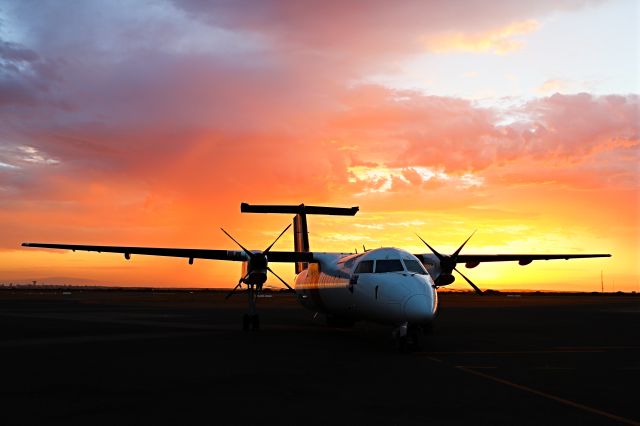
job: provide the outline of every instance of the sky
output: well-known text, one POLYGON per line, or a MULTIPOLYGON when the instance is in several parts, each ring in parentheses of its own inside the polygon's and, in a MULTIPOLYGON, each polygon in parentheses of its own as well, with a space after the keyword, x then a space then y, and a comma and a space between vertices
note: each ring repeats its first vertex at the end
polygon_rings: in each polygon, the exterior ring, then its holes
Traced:
MULTIPOLYGON (((600 291, 602 273, 605 291, 640 291, 640 5, 635 1, 540 0, 359 2, 147 0, 81 1, 0 1, 0 283, 40 280, 152 286, 233 287, 241 274, 239 263, 158 258, 135 256, 126 262, 121 255, 25 249, 21 242, 34 242, 236 249, 219 229, 220 225, 251 249, 264 249, 292 219, 285 215, 241 215, 240 202, 360 206, 356 217, 309 217, 311 250, 349 252, 366 247, 396 246, 417 253, 429 253, 415 233, 442 252, 452 252, 477 228, 464 253, 612 253, 609 259, 535 262, 525 267, 514 264, 484 264, 464 272, 481 288, 600 291)), ((274 269, 292 283, 293 265, 279 264, 274 269)), ((292 235, 288 232, 274 249, 292 250, 292 235)), ((467 288, 460 279, 451 288, 467 288)))

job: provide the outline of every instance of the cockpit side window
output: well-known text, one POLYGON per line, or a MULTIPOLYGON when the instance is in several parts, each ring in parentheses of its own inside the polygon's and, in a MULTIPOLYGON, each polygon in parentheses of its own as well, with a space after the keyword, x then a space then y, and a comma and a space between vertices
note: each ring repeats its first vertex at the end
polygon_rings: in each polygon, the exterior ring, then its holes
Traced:
POLYGON ((356 268, 354 272, 355 273, 372 273, 373 271, 373 261, 371 260, 364 260, 366 261, 361 261, 356 268))
POLYGON ((406 267, 409 272, 423 275, 427 274, 423 266, 419 261, 411 259, 403 259, 403 261, 406 267))
POLYGON ((376 265, 375 272, 378 273, 404 271, 404 268, 400 260, 401 259, 386 259, 384 260, 377 260, 376 265))

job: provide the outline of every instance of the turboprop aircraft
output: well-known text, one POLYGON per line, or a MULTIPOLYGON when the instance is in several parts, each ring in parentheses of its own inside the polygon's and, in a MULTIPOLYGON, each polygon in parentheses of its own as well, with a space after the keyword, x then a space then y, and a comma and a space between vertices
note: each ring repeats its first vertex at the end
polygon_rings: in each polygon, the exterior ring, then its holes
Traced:
POLYGON ((326 316, 328 324, 334 326, 348 326, 362 320, 392 325, 401 350, 417 344, 421 333, 429 330, 438 313, 438 288, 455 282, 454 270, 480 295, 483 291, 455 267, 462 262, 469 269, 483 262, 515 261, 524 266, 535 260, 610 257, 610 254, 500 254, 486 255, 460 254, 472 235, 451 255, 440 254, 418 235, 432 253, 413 254, 400 248, 380 248, 357 253, 340 253, 314 252, 310 250, 306 215, 342 215, 355 216, 359 207, 348 208, 299 205, 253 205, 241 203, 241 213, 268 213, 293 214, 294 240, 294 251, 272 251, 273 246, 292 225, 287 226, 265 250, 248 250, 221 227, 223 232, 239 246, 241 250, 107 246, 46 243, 22 243, 27 247, 118 253, 122 253, 128 261, 133 254, 187 258, 191 265, 195 259, 208 259, 243 262, 243 272, 236 286, 226 297, 232 296, 243 283, 247 286, 249 312, 243 316, 243 330, 259 329, 260 323, 256 308, 256 301, 270 272, 288 288, 294 290, 302 306, 326 316), (295 290, 269 267, 269 262, 289 262, 295 264, 295 290))

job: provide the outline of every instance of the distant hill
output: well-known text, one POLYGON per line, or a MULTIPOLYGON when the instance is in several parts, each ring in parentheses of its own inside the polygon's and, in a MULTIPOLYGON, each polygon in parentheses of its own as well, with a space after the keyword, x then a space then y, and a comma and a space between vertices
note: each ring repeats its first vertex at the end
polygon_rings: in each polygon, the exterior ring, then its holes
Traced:
MULTIPOLYGON (((107 284, 101 281, 100 281, 83 278, 71 277, 47 277, 45 278, 39 278, 35 279, 37 285, 54 285, 61 286, 68 285, 93 286, 103 285, 107 284)), ((28 281, 26 280, 13 281, 13 285, 19 285, 32 284, 33 280, 28 281)), ((3 284, 9 284, 7 282, 3 284)))

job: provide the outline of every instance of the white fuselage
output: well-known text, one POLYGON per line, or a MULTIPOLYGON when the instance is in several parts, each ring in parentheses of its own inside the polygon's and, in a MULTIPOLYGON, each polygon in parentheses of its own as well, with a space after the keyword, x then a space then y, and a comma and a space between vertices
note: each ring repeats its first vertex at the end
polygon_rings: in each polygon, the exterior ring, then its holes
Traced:
POLYGON ((363 320, 382 323, 400 325, 408 323, 417 324, 428 324, 435 318, 438 305, 437 294, 433 280, 416 257, 406 251, 392 248, 382 248, 355 255, 346 255, 315 253, 314 258, 318 263, 312 263, 296 277, 295 288, 299 301, 308 309, 351 320, 363 320))

